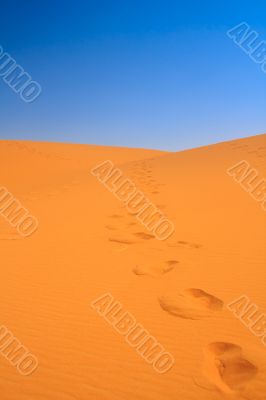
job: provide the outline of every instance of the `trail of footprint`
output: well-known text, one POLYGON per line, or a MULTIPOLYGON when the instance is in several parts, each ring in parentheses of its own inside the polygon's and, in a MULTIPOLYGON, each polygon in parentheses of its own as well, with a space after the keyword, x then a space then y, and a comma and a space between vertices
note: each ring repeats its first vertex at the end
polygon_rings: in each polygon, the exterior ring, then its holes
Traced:
POLYGON ((142 276, 149 276, 158 277, 163 275, 173 270, 178 262, 179 261, 174 260, 170 260, 160 264, 149 266, 137 266, 133 268, 133 272, 137 275, 142 276))
POLYGON ((225 393, 232 394, 244 390, 249 381, 251 381, 256 375, 258 371, 257 367, 247 360, 242 355, 242 348, 235 344, 223 342, 215 342, 209 344, 204 350, 204 363, 203 370, 206 377, 218 388, 225 393))
POLYGON ((222 310, 223 306, 223 302, 216 297, 200 289, 190 288, 185 290, 181 293, 168 296, 163 296, 159 297, 159 302, 162 309, 172 315, 180 318, 196 320, 213 315, 214 313, 222 310))

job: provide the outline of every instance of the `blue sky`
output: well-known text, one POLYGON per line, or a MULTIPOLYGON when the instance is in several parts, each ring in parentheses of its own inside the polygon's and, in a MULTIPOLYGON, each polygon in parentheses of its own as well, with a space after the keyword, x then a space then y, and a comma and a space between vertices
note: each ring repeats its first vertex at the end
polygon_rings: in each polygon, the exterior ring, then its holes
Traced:
POLYGON ((29 0, 25 2, 14 1, 1 6, 0 44, 42 87, 42 94, 35 102, 27 104, 0 79, 0 139, 22 139, 164 149, 174 151, 266 132, 266 74, 238 47, 225 35, 228 29, 244 21, 260 34, 261 40, 266 40, 266 1, 219 1, 138 0, 52 1, 38 2, 29 0))

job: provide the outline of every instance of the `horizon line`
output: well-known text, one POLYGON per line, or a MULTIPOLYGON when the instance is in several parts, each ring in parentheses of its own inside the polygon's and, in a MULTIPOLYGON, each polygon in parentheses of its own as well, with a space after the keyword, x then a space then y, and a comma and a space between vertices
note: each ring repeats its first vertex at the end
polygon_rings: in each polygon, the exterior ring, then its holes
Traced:
POLYGON ((41 140, 21 139, 0 139, 0 142, 25 142, 55 144, 75 145, 84 146, 107 147, 111 148, 130 149, 153 151, 172 153, 187 151, 207 147, 218 145, 224 143, 228 143, 232 142, 239 141, 260 136, 266 135, 266 133, 261 133, 253 135, 238 138, 211 143, 195 147, 190 147, 172 151, 171 150, 167 150, 155 148, 133 147, 126 146, 120 145, 108 145, 92 143, 70 142, 41 140))

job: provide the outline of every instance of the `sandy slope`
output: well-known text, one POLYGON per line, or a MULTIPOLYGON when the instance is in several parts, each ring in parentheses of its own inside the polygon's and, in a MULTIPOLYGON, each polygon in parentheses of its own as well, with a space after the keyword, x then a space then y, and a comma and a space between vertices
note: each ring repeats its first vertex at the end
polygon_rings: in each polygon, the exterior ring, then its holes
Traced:
POLYGON ((39 231, 24 240, 1 216, 0 223, 1 271, 0 290, 0 324, 5 325, 39 359, 39 367, 31 376, 23 377, 0 353, 0 400, 140 400, 193 399, 216 400, 225 398, 259 400, 266 399, 266 347, 226 308, 227 304, 245 293, 266 314, 265 269, 265 234, 266 212, 225 171, 244 158, 266 178, 266 134, 255 137, 177 153, 168 153, 144 150, 44 143, 0 141, 1 172, 0 180, 39 221, 39 231), (147 231, 99 181, 90 174, 91 167, 109 159, 175 223, 175 232, 166 242, 147 237, 147 231), (175 365, 165 374, 157 374, 89 304, 107 291, 175 357, 175 365))

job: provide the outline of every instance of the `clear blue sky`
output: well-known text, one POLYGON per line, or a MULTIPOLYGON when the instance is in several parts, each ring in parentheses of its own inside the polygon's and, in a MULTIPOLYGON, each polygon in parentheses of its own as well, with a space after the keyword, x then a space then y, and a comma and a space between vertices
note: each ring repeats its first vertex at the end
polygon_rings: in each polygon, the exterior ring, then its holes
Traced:
POLYGON ((42 94, 34 103, 26 104, 0 78, 0 139, 25 139, 178 150, 266 132, 266 76, 257 65, 226 36, 226 30, 244 20, 260 33, 262 40, 266 40, 266 1, 220 1, 138 0, 50 1, 17 0, 1 4, 0 44, 42 87, 42 94))

